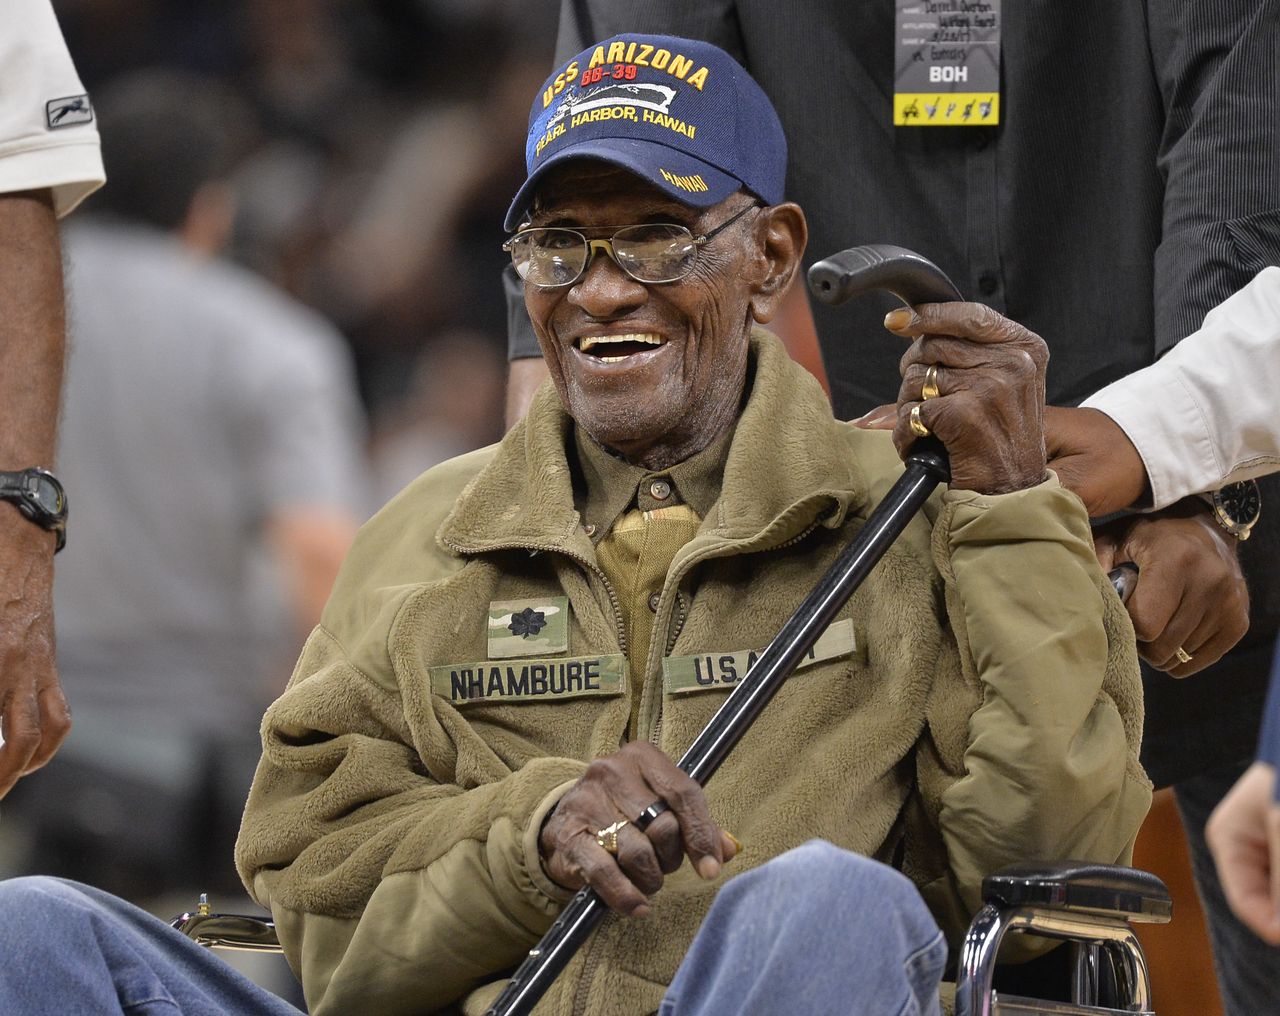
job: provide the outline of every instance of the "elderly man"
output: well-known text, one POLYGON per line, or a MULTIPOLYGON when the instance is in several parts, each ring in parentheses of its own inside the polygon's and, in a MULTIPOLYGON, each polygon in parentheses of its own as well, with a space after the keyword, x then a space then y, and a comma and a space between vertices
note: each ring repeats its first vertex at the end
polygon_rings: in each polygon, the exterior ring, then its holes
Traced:
POLYGON ((553 379, 504 443, 426 473, 362 533, 289 690, 267 715, 265 753, 238 847, 242 874, 275 916, 315 1011, 436 1009, 468 996, 473 1009, 546 929, 569 893, 587 881, 626 919, 607 924, 554 988, 546 1011, 652 1012, 718 887, 732 832, 745 844, 729 868, 740 872, 817 836, 860 854, 898 862, 954 937, 974 907, 982 874, 1027 856, 1124 858, 1148 799, 1135 757, 1139 702, 1130 633, 1095 561, 1082 506, 1045 474, 1041 421, 1045 352, 1038 338, 976 305, 922 307, 891 322, 899 334, 925 334, 907 353, 897 443, 906 446, 912 412, 951 448, 953 481, 930 524, 916 521, 704 794, 671 764, 863 520, 899 469, 887 440, 837 423, 819 389, 756 324, 769 321, 795 273, 807 232, 801 209, 783 202, 784 143, 775 114, 754 82, 719 49, 686 40, 624 35, 589 48, 550 77, 530 116, 528 179, 511 205, 509 244, 553 379), (657 797, 672 809, 642 833, 627 823, 657 797), (939 396, 920 401, 927 369, 935 364, 939 396))
MULTIPOLYGON (((576 887, 592 884, 616 913, 560 977, 540 1013, 785 1012, 797 976, 824 969, 832 975, 805 986, 804 1012, 868 1011, 935 1011, 945 947, 968 924, 985 872, 1029 857, 1125 860, 1150 796, 1137 759, 1141 705, 1132 629, 1096 561, 1082 504, 1046 474, 1042 432, 1045 350, 1039 338, 979 305, 928 305, 890 315, 891 330, 908 337, 896 445, 933 430, 950 448, 954 480, 892 548, 704 793, 672 763, 837 554, 850 542, 901 468, 889 438, 835 421, 819 387, 763 329, 794 277, 807 235, 802 210, 782 199, 785 141, 760 88, 720 49, 685 39, 623 35, 590 48, 550 77, 531 115, 527 180, 510 208, 508 242, 553 378, 503 443, 428 471, 362 530, 289 687, 264 720, 264 751, 237 848, 242 876, 272 913, 314 1013, 481 1012, 576 887), (657 798, 671 809, 641 833, 631 822, 657 798), (727 876, 755 868, 731 887, 703 922, 727 876)), ((29 882, 9 895, 79 893, 29 882)), ((167 985, 176 965, 155 960, 167 985)))

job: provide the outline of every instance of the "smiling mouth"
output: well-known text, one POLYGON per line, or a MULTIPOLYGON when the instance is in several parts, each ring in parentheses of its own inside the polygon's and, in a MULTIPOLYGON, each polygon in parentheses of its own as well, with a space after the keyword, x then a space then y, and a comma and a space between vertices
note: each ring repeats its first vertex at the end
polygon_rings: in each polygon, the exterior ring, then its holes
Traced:
POLYGON ((632 333, 619 335, 584 336, 575 343, 576 349, 604 363, 613 363, 620 362, 635 354, 652 350, 665 344, 666 339, 654 333, 632 333))

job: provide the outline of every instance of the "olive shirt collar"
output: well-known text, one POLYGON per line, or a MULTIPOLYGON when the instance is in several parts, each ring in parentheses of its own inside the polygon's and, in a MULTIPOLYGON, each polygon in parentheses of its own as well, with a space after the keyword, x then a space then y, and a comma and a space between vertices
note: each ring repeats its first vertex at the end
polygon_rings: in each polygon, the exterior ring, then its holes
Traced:
MULTIPOLYGON (((868 500, 867 483, 844 435, 850 425, 833 419, 828 399, 812 375, 791 360, 778 338, 757 327, 750 336, 747 398, 728 443, 719 496, 705 513, 699 535, 686 550, 693 553, 704 538, 733 542, 739 551, 763 549, 794 538, 817 522, 833 529, 868 500)), ((574 497, 574 423, 561 406, 554 388, 548 382, 538 390, 527 414, 498 445, 487 464, 462 493, 436 535, 440 546, 454 553, 471 554, 510 548, 557 551, 594 563, 594 547, 586 534, 574 497)))
POLYGON ((574 427, 574 442, 582 483, 575 488, 575 502, 590 538, 596 543, 608 533, 623 513, 634 507, 645 511, 685 504, 694 510, 700 518, 706 518, 720 496, 724 469, 737 421, 727 427, 707 446, 684 461, 664 470, 649 470, 621 459, 584 432, 581 427, 574 427), (663 485, 668 492, 664 498, 654 495, 654 484, 663 485))

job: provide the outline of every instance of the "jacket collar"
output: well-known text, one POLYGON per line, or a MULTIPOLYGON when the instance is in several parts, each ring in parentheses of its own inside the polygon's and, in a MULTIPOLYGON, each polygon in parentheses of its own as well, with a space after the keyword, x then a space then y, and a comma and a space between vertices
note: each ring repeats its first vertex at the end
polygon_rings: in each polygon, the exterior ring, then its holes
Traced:
MULTIPOLYGON (((720 499, 705 520, 700 535, 769 546, 795 537, 818 521, 833 528, 866 501, 866 482, 842 433, 848 425, 834 420, 828 400, 812 376, 789 357, 778 339, 758 327, 750 337, 748 381, 751 391, 738 422, 727 457, 720 499)), ((492 459, 464 490, 436 537, 443 547, 455 553, 475 553, 508 548, 559 550, 590 561, 595 558, 574 506, 571 469, 566 455, 573 452, 572 421, 562 409, 553 386, 545 383, 537 392, 527 415, 498 446, 492 459)))

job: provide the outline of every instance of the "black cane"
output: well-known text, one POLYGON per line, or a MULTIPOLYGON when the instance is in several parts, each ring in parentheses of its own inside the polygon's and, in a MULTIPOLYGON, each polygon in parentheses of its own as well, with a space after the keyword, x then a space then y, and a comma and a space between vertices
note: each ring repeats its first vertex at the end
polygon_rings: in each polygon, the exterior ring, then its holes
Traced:
MULTIPOLYGON (((878 505, 861 530, 784 625, 678 762, 679 767, 704 786, 744 734, 940 482, 948 480, 946 452, 934 438, 915 442, 906 460, 904 473, 878 505)), ((849 249, 813 266, 807 278, 816 298, 837 305, 859 293, 875 289, 888 289, 908 304, 961 300, 959 292, 941 270, 923 257, 901 248, 879 245, 849 249)), ((584 887, 566 904, 556 921, 520 966, 485 1016, 526 1016, 607 912, 607 907, 591 887, 584 887)), ((642 831, 668 807, 660 800, 649 807, 633 822, 642 831)))

